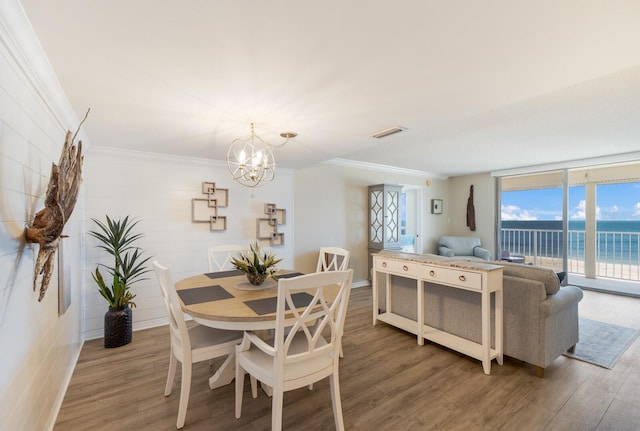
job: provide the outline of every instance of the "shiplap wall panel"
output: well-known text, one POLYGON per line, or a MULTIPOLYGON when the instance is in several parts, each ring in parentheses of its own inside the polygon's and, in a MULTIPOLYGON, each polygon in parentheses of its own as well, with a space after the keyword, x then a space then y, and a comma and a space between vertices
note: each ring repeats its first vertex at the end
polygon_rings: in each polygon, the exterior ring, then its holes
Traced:
POLYGON ((37 302, 38 292, 33 292, 34 262, 39 246, 25 245, 23 231, 38 210, 42 209, 52 163, 58 161, 67 128, 73 128, 77 121, 59 87, 45 88, 52 83, 58 84, 17 0, 4 0, 0 4, 0 132, 0 343, 3 347, 0 358, 0 430, 24 431, 51 429, 81 346, 81 297, 83 240, 82 235, 82 194, 65 230, 70 236, 70 250, 64 259, 71 269, 70 280, 72 304, 64 315, 58 316, 57 271, 42 302, 37 302))
POLYGON ((33 201, 32 197, 18 191, 12 190, 3 189, 2 200, 2 209, 0 209, 0 235, 16 240, 2 246, 0 253, 10 252, 14 253, 19 249, 23 247, 18 239, 24 234, 25 222, 28 218, 27 215, 31 213, 30 209, 33 205, 33 201))
MULTIPOLYGON (((287 224, 278 227, 279 232, 285 232, 285 246, 273 247, 278 256, 284 259, 280 267, 293 267, 293 174, 287 170, 278 171, 275 181, 257 189, 243 187, 232 180, 225 164, 220 162, 136 152, 120 149, 94 147, 85 159, 85 214, 88 230, 97 228, 91 220, 95 218, 105 222, 105 214, 116 219, 129 215, 140 220, 136 230, 145 234, 138 244, 150 255, 171 269, 174 281, 208 271, 207 249, 211 246, 225 244, 248 244, 256 239, 256 218, 265 217, 264 204, 273 203, 287 211, 287 224), (208 223, 192 223, 191 198, 204 198, 201 183, 205 182, 215 182, 217 187, 229 189, 229 206, 218 210, 218 215, 227 217, 227 231, 210 232, 208 223)), ((109 264, 108 256, 98 248, 95 238, 86 236, 86 298, 84 335, 86 339, 101 337, 103 333, 103 315, 107 311, 105 301, 99 295, 90 273, 98 263, 109 264)), ((132 289, 137 307, 133 310, 134 330, 167 323, 154 273, 148 273, 149 279, 136 284, 132 289)))

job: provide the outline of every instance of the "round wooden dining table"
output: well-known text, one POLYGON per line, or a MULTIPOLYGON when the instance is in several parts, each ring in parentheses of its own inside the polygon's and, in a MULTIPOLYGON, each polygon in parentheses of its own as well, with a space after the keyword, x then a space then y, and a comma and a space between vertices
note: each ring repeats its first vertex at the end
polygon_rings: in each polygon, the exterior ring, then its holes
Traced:
MULTIPOLYGON (((196 275, 177 281, 175 285, 184 312, 189 315, 199 324, 219 329, 236 330, 267 330, 275 328, 276 309, 278 293, 277 280, 269 279, 260 286, 252 286, 240 270, 230 270, 196 275)), ((230 383, 234 379, 235 355, 229 355, 218 371, 209 380, 209 386, 213 389, 230 383)), ((311 302, 312 294, 308 292, 294 293, 294 302, 296 306, 305 307, 311 302)), ((326 298, 332 302, 339 290, 339 285, 325 287, 324 293, 326 298)), ((302 273, 290 270, 280 270, 275 277, 286 278, 303 275, 302 273)))

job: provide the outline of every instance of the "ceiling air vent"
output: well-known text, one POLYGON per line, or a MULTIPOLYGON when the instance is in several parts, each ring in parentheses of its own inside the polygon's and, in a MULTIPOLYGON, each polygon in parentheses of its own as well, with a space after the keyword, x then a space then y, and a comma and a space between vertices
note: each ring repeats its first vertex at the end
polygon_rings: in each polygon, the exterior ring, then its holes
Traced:
POLYGON ((378 139, 401 132, 407 129, 403 128, 405 127, 395 126, 394 127, 388 128, 375 133, 371 136, 378 139))

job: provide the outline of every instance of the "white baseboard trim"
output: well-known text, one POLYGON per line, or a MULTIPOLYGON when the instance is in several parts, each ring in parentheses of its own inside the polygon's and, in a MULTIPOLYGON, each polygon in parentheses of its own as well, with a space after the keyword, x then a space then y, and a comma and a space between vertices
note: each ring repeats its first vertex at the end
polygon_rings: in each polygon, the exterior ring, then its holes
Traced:
MULTIPOLYGON (((164 318, 159 318, 136 323, 133 324, 133 331, 143 330, 160 326, 168 325, 168 320, 165 316, 164 318)), ((84 341, 87 341, 104 337, 104 329, 97 329, 83 333, 83 337, 84 341)))
POLYGON ((74 356, 73 361, 72 359, 73 366, 69 368, 64 380, 63 384, 64 390, 59 392, 53 404, 52 409, 52 413, 46 428, 49 431, 53 431, 54 427, 65 397, 79 359, 84 343, 85 342, 81 342, 79 347, 74 356))

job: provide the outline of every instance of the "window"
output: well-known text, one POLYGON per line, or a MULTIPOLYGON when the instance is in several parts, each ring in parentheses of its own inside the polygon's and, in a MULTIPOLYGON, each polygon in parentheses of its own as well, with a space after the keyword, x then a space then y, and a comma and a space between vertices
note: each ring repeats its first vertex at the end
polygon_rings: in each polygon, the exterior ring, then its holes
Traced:
POLYGON ((498 182, 500 207, 497 236, 502 255, 516 254, 524 256, 527 262, 550 267, 592 279, 603 277, 635 281, 640 281, 640 167, 636 163, 613 166, 584 168, 528 175, 501 177, 498 182))

